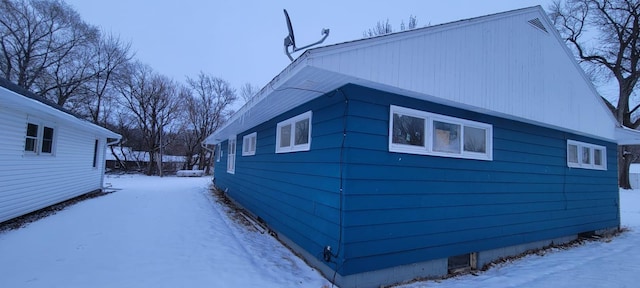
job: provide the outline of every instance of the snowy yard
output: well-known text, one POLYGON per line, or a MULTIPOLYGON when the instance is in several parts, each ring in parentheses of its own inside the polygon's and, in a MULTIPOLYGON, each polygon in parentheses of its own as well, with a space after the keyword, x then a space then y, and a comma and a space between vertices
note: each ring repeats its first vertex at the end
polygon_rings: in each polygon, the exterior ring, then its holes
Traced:
POLYGON ((236 287, 321 287, 330 283, 267 234, 248 231, 228 218, 220 205, 210 197, 206 188, 211 181, 210 177, 192 178, 136 176, 109 177, 104 181, 122 189, 108 195, 79 203, 53 215, 30 224, 26 228, 0 233, 0 287, 236 287))
MULTIPOLYGON (((315 287, 331 286, 328 281, 268 235, 250 231, 227 217, 222 206, 213 200, 206 190, 211 178, 148 177, 127 175, 118 177, 108 177, 105 182, 122 189, 111 194, 79 203, 53 215, 30 224, 24 229, 0 232, 0 287, 315 287)), ((623 225, 631 230, 608 242, 592 242, 573 249, 552 251, 543 256, 529 256, 517 261, 499 266, 475 276, 469 275, 441 281, 420 282, 402 286, 406 288, 429 287, 637 287, 640 275, 640 190, 621 191, 621 212, 623 225)))

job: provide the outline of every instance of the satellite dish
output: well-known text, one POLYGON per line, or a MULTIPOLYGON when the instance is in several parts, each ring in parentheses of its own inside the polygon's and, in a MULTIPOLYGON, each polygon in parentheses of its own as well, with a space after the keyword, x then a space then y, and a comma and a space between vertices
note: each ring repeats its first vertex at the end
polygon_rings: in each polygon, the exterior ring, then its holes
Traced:
POLYGON ((290 18, 286 9, 284 9, 285 19, 286 17, 286 22, 289 34, 288 35, 285 39, 285 44, 284 42, 285 47, 292 46, 293 46, 295 50, 295 39, 292 24, 290 18))
POLYGON ((292 62, 294 60, 290 53, 293 53, 302 50, 321 43, 328 37, 330 30, 328 29, 322 29, 321 34, 324 36, 320 40, 314 43, 299 48, 296 46, 294 34, 292 24, 290 18, 286 9, 284 9, 284 12, 288 30, 288 35, 284 39, 284 47, 285 53, 292 62), (289 47, 292 47, 291 51, 289 51, 289 47))

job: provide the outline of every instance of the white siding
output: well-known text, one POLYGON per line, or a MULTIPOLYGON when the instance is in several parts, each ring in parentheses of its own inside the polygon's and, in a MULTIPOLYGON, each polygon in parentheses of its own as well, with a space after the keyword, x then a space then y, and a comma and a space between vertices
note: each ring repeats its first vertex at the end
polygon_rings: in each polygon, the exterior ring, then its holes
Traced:
POLYGON ((562 42, 556 36, 554 28, 546 20, 540 9, 532 8, 514 12, 485 17, 393 35, 318 49, 311 65, 326 70, 408 91, 416 92, 428 100, 443 100, 477 108, 481 111, 504 115, 534 123, 561 128, 609 139, 615 139, 614 130, 609 113, 562 42), (549 33, 544 32, 527 22, 538 17, 546 26, 549 33))
MULTIPOLYGON (((9 109, 0 102, 0 126, 2 130, 0 141, 0 222, 49 206, 54 204, 101 188, 104 164, 103 154, 106 136, 99 136, 92 132, 73 125, 66 121, 42 114, 37 115, 39 120, 54 127, 54 155, 25 155, 24 148, 27 119, 34 117, 13 108, 9 109), (97 137, 101 137, 97 167, 93 167, 94 144, 97 137)), ((5 92, 0 89, 0 93, 5 92)))

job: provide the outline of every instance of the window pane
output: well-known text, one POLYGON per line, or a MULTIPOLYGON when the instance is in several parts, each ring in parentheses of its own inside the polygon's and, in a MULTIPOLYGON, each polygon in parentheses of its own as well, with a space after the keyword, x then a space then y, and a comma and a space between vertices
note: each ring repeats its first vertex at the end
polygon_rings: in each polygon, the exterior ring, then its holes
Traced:
POLYGON ((33 124, 29 123, 27 129, 27 136, 36 137, 37 137, 38 127, 38 125, 33 124))
POLYGON ((590 151, 591 149, 588 147, 582 147, 582 163, 585 164, 589 164, 591 163, 590 154, 591 154, 590 151))
POLYGON ((306 144, 309 143, 309 119, 304 119, 304 120, 296 122, 295 125, 295 140, 294 145, 306 144))
POLYGON ((392 142, 398 144, 402 144, 418 146, 424 146, 424 141, 425 121, 424 119, 410 116, 402 115, 395 113, 393 115, 393 133, 392 142))
POLYGON ((486 153, 486 130, 478 128, 464 126, 464 151, 483 153, 486 153))
POLYGON ((568 162, 573 163, 578 163, 578 149, 577 145, 573 145, 569 144, 568 147, 568 162))
POLYGON ((253 137, 251 137, 250 142, 250 151, 255 151, 256 149, 256 139, 257 137, 255 136, 253 137))
POLYGON ((598 149, 594 149, 594 164, 598 166, 602 166, 603 161, 602 157, 603 158, 602 150, 598 149))
POLYGON ((36 152, 35 146, 36 140, 32 138, 26 138, 25 147, 25 151, 31 151, 36 152))
POLYGON ((93 166, 91 167, 97 167, 98 152, 99 140, 96 139, 94 143, 94 149, 93 162, 93 166))
POLYGON ((42 150, 41 148, 42 153, 51 153, 52 151, 53 137, 53 128, 48 127, 44 127, 43 139, 42 144, 42 150))
POLYGON ((36 149, 37 138, 38 130, 38 125, 28 123, 26 137, 25 142, 25 146, 24 150, 27 151, 37 152, 36 149))
POLYGON ((282 126, 280 129, 280 147, 289 147, 291 144, 291 124, 287 124, 289 125, 282 126))
POLYGON ((459 125, 437 121, 433 121, 434 128, 433 131, 433 150, 439 152, 454 153, 461 154, 460 136, 460 132, 461 126, 459 125))

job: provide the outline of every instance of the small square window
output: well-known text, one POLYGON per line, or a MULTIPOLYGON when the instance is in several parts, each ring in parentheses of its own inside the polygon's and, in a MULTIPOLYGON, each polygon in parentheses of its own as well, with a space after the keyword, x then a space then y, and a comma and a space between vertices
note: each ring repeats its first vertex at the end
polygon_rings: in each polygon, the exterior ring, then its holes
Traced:
POLYGON ((291 152, 306 151, 310 150, 311 139, 312 113, 313 112, 309 111, 281 122, 277 124, 276 133, 276 153, 286 153, 291 152))
POLYGON ((393 134, 392 139, 393 143, 400 144, 418 146, 424 146, 425 144, 424 140, 425 130, 425 119, 421 118, 393 113, 393 134))
POLYGON ((602 156, 603 154, 601 149, 594 149, 594 165, 598 166, 602 166, 603 165, 603 161, 602 156))
POLYGON ((486 153, 486 129, 483 129, 474 127, 464 126, 464 151, 471 152, 482 153, 486 153))
POLYGON ((453 153, 457 154, 461 154, 460 145, 460 132, 461 126, 454 124, 438 121, 433 121, 434 128, 433 129, 433 150, 437 152, 453 153))
POLYGON ((568 162, 573 163, 579 163, 578 160, 578 146, 569 144, 567 150, 568 148, 568 162))
POLYGON ((256 144, 257 132, 254 132, 243 137, 243 147, 242 156, 250 156, 255 155, 256 151, 256 144))

